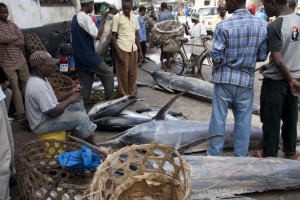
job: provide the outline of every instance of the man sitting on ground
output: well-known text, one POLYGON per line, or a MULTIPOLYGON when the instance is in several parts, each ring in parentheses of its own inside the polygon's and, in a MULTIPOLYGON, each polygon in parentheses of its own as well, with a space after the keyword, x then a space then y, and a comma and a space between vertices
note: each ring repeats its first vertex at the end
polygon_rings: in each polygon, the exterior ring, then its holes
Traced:
POLYGON ((27 83, 25 95, 25 101, 26 113, 31 130, 36 134, 55 132, 66 130, 71 130, 71 134, 75 136, 79 135, 86 141, 95 145, 92 134, 96 128, 96 125, 91 122, 85 111, 83 102, 82 101, 83 97, 79 93, 79 89, 75 88, 68 92, 63 93, 57 96, 55 95, 52 87, 46 78, 52 75, 55 71, 56 64, 58 60, 51 57, 47 52, 41 51, 35 51, 30 57, 30 62, 32 69, 32 74, 27 83))

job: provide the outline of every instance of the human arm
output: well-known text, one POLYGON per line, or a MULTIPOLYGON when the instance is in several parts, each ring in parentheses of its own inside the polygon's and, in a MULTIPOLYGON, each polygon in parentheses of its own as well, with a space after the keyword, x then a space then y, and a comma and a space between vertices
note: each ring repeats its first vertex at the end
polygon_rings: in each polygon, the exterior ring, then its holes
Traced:
POLYGON ((64 100, 70 96, 79 92, 80 92, 80 89, 76 87, 77 88, 74 88, 66 92, 62 92, 60 93, 56 96, 59 102, 64 100))
POLYGON ((18 37, 19 38, 10 44, 10 45, 17 46, 23 46, 25 44, 24 39, 24 37, 21 31, 18 26, 14 24, 15 28, 15 33, 18 37))
POLYGON ((125 60, 121 54, 117 44, 117 34, 116 32, 112 32, 112 43, 115 50, 115 51, 117 58, 121 64, 125 64, 125 60))
POLYGON ((108 12, 103 12, 101 16, 101 22, 98 30, 98 34, 96 38, 96 39, 100 39, 100 38, 102 35, 104 31, 104 27, 108 14, 108 12))
POLYGON ((53 118, 59 115, 64 112, 67 106, 71 104, 75 103, 83 99, 83 97, 78 93, 77 93, 70 95, 70 96, 58 104, 52 109, 46 112, 47 116, 51 117, 52 118, 53 118))
POLYGON ((218 24, 215 30, 215 34, 213 36, 213 44, 211 53, 212 59, 214 66, 214 67, 218 67, 222 60, 224 54, 224 50, 226 46, 226 39, 225 34, 222 30, 218 24))
POLYGON ((18 40, 18 36, 16 35, 6 35, 0 34, 0 44, 3 45, 8 45, 12 43, 13 43, 13 42, 18 40))

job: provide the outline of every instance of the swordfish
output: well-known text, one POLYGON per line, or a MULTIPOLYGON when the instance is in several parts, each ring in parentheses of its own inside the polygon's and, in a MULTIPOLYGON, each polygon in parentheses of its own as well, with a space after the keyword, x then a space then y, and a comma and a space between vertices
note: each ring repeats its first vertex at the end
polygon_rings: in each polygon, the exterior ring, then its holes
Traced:
MULTIPOLYGON (((148 71, 144 69, 140 68, 150 74, 160 87, 165 89, 168 91, 186 91, 186 94, 190 96, 206 102, 211 103, 212 101, 213 88, 213 84, 196 78, 181 76, 172 73, 160 71, 148 71)), ((253 105, 253 114, 259 114, 259 106, 254 104, 253 105)))

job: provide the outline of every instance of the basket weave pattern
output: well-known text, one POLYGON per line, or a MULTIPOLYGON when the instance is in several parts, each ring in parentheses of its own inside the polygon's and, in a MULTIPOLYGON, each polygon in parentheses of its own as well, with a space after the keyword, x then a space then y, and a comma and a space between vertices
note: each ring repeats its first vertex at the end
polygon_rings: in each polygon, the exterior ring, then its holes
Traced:
POLYGON ((91 183, 94 172, 93 170, 87 170, 83 173, 76 171, 68 171, 60 166, 57 156, 65 151, 71 151, 80 149, 80 146, 74 143, 57 140, 36 140, 28 143, 22 147, 20 149, 16 160, 18 184, 20 193, 22 199, 31 200, 47 199, 48 200, 61 200, 63 196, 70 200, 81 199, 91 183))
POLYGON ((105 162, 100 165, 97 170, 94 177, 89 191, 88 191, 86 196, 91 200, 135 200, 139 199, 172 200, 185 200, 189 199, 189 194, 191 185, 189 176, 190 170, 185 161, 181 158, 179 153, 172 147, 162 145, 155 143, 140 145, 134 145, 126 147, 114 153, 107 158, 105 162))
POLYGON ((65 92, 69 91, 75 87, 74 81, 69 77, 61 74, 53 74, 52 76, 47 78, 53 88, 54 91, 56 95, 62 92, 65 92))
POLYGON ((180 22, 175 20, 168 20, 157 23, 154 27, 153 26, 151 37, 150 35, 150 40, 152 43, 153 44, 157 46, 159 45, 163 45, 168 39, 177 37, 182 36, 183 36, 184 32, 184 29, 180 22))

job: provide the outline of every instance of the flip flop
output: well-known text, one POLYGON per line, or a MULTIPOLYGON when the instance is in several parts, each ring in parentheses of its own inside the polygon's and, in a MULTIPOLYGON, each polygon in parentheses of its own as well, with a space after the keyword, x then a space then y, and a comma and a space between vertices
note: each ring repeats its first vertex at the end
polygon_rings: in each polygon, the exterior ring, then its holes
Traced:
POLYGON ((299 160, 298 159, 300 156, 300 152, 299 151, 295 151, 297 152, 292 156, 285 156, 285 159, 295 160, 299 160))

